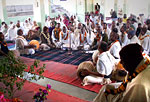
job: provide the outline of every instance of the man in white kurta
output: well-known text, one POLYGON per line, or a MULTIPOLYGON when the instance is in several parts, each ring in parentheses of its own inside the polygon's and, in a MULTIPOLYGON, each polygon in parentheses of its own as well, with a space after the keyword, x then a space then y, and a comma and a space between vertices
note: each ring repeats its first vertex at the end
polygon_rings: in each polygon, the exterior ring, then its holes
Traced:
POLYGON ((121 46, 119 41, 118 40, 119 35, 117 34, 118 32, 117 28, 114 28, 111 33, 110 35, 110 39, 112 42, 109 48, 110 53, 117 59, 119 59, 120 58, 119 53, 121 49, 121 46))
POLYGON ((57 23, 56 27, 55 28, 52 32, 52 40, 56 47, 59 48, 61 47, 60 38, 60 34, 61 30, 60 25, 61 27, 60 23, 57 23))
POLYGON ((109 41, 110 37, 110 34, 111 32, 106 23, 103 23, 103 27, 102 31, 103 35, 104 33, 107 34, 108 38, 109 41))
POLYGON ((115 58, 111 55, 109 51, 108 51, 101 53, 98 58, 97 64, 96 65, 97 71, 101 74, 108 76, 110 75, 114 67, 116 62, 115 58))
POLYGON ((128 43, 128 34, 126 32, 126 26, 122 26, 120 30, 121 34, 120 33, 120 38, 122 45, 122 47, 126 46, 128 43))
POLYGON ((66 29, 68 28, 65 26, 63 26, 62 31, 60 33, 60 42, 62 45, 62 47, 65 47, 69 48, 70 46, 70 31, 66 29))
POLYGON ((135 34, 135 31, 134 30, 130 30, 126 33, 128 33, 128 43, 126 44, 138 43, 140 46, 141 44, 139 40, 135 34))
POLYGON ((10 40, 15 40, 17 37, 17 32, 15 28, 15 25, 13 23, 10 28, 8 30, 8 35, 7 39, 10 40))
POLYGON ((71 48, 72 46, 73 50, 77 50, 80 45, 80 41, 79 36, 81 32, 81 29, 82 25, 83 24, 79 23, 77 28, 75 29, 74 33, 71 34, 71 48))
POLYGON ((143 46, 144 52, 144 53, 149 54, 150 50, 150 35, 147 34, 146 31, 147 33, 147 28, 145 27, 143 27, 139 36, 139 39, 141 43, 142 48, 143 46))
MULTIPOLYGON (((93 64, 96 65, 96 70, 98 71, 94 72, 91 71, 87 70, 86 70, 83 72, 82 73, 83 76, 88 76, 86 77, 87 79, 88 81, 88 78, 90 78, 90 82, 92 83, 99 82, 97 78, 98 77, 102 78, 106 78, 106 79, 108 78, 110 80, 109 78, 112 71, 115 66, 115 65, 117 62, 115 58, 111 55, 109 51, 106 50, 108 50, 107 46, 108 47, 107 43, 103 41, 99 44, 98 51, 100 52, 97 54, 93 53, 96 54, 93 56, 99 57, 94 59, 96 63, 93 64), (92 77, 92 81, 91 79, 92 77), (88 77, 89 76, 91 77, 88 77)), ((104 83, 102 80, 100 83, 104 83)))
POLYGON ((23 34, 23 32, 20 28, 17 33, 18 35, 17 39, 16 40, 16 48, 20 53, 21 54, 34 54, 35 52, 35 51, 34 48, 33 50, 34 46, 28 44, 27 40, 22 36, 23 34))

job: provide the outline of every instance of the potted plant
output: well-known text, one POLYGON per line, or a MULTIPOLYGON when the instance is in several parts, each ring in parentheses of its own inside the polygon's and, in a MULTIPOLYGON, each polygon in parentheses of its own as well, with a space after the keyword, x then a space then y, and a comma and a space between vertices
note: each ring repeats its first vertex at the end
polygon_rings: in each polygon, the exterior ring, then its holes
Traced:
POLYGON ((6 55, 6 53, 4 56, 0 57, 0 83, 4 84, 3 85, 3 87, 0 87, 0 92, 7 93, 9 99, 13 99, 14 97, 14 95, 17 90, 21 90, 22 88, 22 87, 27 80, 27 78, 35 80, 36 80, 40 79, 45 77, 42 76, 42 72, 43 73, 45 68, 45 64, 43 64, 40 68, 38 67, 40 62, 41 61, 35 60, 33 64, 33 65, 29 66, 31 67, 29 69, 28 67, 19 57, 15 57, 14 53, 12 51, 8 51, 10 52, 6 55), (27 69, 27 67, 29 71, 28 72, 33 74, 33 75, 28 77, 24 77, 24 70, 27 69), (38 79, 36 78, 36 74, 40 75, 38 79))

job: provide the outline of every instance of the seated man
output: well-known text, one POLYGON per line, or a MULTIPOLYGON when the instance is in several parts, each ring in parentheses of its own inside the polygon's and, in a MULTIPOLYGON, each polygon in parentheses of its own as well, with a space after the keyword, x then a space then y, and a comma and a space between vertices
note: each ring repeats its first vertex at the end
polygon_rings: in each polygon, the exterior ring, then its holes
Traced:
POLYGON ((109 49, 110 53, 117 59, 121 58, 119 56, 119 51, 121 50, 121 46, 119 41, 118 38, 119 40, 118 29, 116 28, 114 28, 111 33, 110 35, 110 39, 111 43, 109 49))
POLYGON ((60 25, 61 27, 60 23, 57 23, 56 27, 55 28, 52 33, 52 38, 53 42, 57 48, 60 48, 61 47, 60 38, 60 34, 61 30, 60 25))
POLYGON ((94 75, 93 78, 95 75, 95 77, 97 76, 107 78, 109 78, 114 67, 115 67, 116 61, 114 57, 112 56, 108 50, 108 46, 107 43, 102 41, 99 45, 98 47, 99 53, 99 55, 96 62, 98 63, 94 63, 96 66, 97 72, 93 72, 85 69, 81 74, 83 75, 81 76, 94 75))
POLYGON ((141 44, 135 33, 135 30, 132 28, 131 27, 127 33, 128 33, 128 43, 126 44, 138 43, 140 46, 141 44))
POLYGON ((20 53, 21 54, 34 54, 35 52, 36 51, 32 48, 36 48, 35 47, 34 45, 29 45, 27 41, 23 36, 23 32, 22 29, 19 29, 17 32, 18 36, 16 40, 16 48, 20 53))
POLYGON ((110 85, 106 85, 102 88, 97 96, 94 100, 94 102, 149 102, 150 96, 149 97, 150 91, 150 83, 149 79, 150 75, 150 68, 149 63, 150 65, 150 59, 146 57, 143 57, 142 52, 142 46, 136 43, 137 44, 130 44, 122 48, 122 49, 120 52, 120 54, 121 62, 124 67, 128 72, 128 76, 126 80, 123 81, 121 85, 119 84, 110 85))
POLYGON ((149 35, 145 32, 147 32, 147 27, 143 26, 145 27, 141 28, 141 31, 139 36, 139 40, 141 43, 142 48, 143 46, 144 52, 144 53, 149 54, 150 50, 150 35, 149 35))
POLYGON ((66 26, 63 26, 63 28, 61 32, 60 33, 60 42, 62 45, 62 47, 67 47, 68 49, 71 45, 71 42, 68 41, 70 41, 70 37, 69 30, 68 31, 66 26))
POLYGON ((91 46, 92 51, 93 50, 97 49, 98 44, 102 41, 102 35, 100 26, 99 25, 96 27, 96 31, 94 40, 91 46))
POLYGON ((7 44, 4 40, 4 36, 2 32, 0 32, 0 56, 4 56, 2 55, 8 54, 9 50, 8 49, 7 44))
POLYGON ((49 28, 45 26, 43 28, 43 33, 42 31, 40 36, 41 42, 41 47, 39 47, 43 50, 49 50, 50 48, 54 48, 56 46, 52 45, 52 44, 50 40, 49 28), (43 46, 43 47, 42 48, 42 46, 43 46))

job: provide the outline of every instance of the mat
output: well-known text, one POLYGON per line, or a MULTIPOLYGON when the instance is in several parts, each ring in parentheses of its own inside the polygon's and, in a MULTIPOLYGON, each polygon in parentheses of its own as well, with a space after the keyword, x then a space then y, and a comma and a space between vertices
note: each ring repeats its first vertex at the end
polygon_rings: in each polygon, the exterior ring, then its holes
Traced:
POLYGON ((79 65, 80 63, 84 61, 88 61, 92 60, 92 54, 90 53, 86 53, 83 51, 69 51, 71 52, 57 49, 51 49, 53 50, 43 51, 39 51, 37 52, 33 55, 22 55, 22 56, 34 59, 37 59, 43 61, 51 61, 49 60, 62 63, 67 64, 79 65), (71 53, 73 54, 70 54, 71 53))
MULTIPOLYGON (((46 64, 46 69, 44 73, 43 72, 44 77, 45 77, 56 80, 62 82, 70 84, 84 89, 92 91, 98 93, 102 86, 103 85, 95 84, 86 86, 82 86, 81 84, 82 80, 78 78, 76 73, 77 69, 77 66, 75 65, 67 64, 63 64, 58 62, 50 61, 42 61, 41 60, 40 65, 45 64, 46 64)), ((35 60, 28 58, 22 57, 22 58, 29 67, 33 62, 35 60)), ((24 70, 27 71, 29 70, 24 70)))

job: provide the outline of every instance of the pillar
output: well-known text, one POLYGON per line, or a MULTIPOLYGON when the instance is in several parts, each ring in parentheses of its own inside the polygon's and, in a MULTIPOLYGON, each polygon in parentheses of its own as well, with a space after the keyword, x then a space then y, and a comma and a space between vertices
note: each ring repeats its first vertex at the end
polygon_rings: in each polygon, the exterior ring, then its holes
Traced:
POLYGON ((7 22, 7 18, 8 18, 7 14, 6 5, 6 0, 1 0, 1 5, 0 3, 1 8, 1 12, 0 10, 1 14, 1 18, 0 19, 3 21, 7 22))
POLYGON ((87 8, 86 6, 87 10, 87 12, 89 12, 93 11, 92 7, 93 3, 92 5, 92 0, 86 0, 87 3, 86 4, 87 8))
POLYGON ((45 25, 45 11, 44 4, 44 0, 35 0, 34 11, 34 20, 38 22, 41 26, 43 28, 45 25))
POLYGON ((84 23, 85 21, 85 0, 77 0, 77 16, 81 23, 84 23))
POLYGON ((92 6, 91 4, 92 8, 93 13, 94 11, 94 0, 92 0, 92 6))
POLYGON ((149 0, 148 9, 148 15, 150 18, 150 2, 149 0))
POLYGON ((41 23, 42 29, 45 25, 45 13, 44 4, 44 0, 40 0, 40 10, 41 14, 40 12, 41 19, 41 23))
POLYGON ((48 0, 49 10, 49 14, 50 18, 52 14, 51 8, 52 2, 51 0, 48 0))

